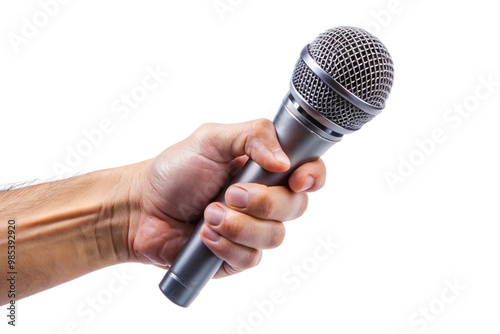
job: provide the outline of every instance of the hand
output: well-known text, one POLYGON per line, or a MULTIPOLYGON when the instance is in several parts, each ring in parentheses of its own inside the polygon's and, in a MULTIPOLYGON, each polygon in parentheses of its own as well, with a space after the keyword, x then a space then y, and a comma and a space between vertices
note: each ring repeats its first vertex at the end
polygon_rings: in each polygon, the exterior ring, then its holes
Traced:
MULTIPOLYGON (((15 236, 17 284, 16 299, 20 299, 105 267, 128 261, 139 261, 165 267, 170 266, 193 231, 196 224, 204 213, 207 222, 201 231, 202 241, 225 262, 215 277, 223 277, 254 266, 259 262, 262 249, 277 247, 282 242, 284 235, 283 220, 291 220, 301 215, 307 207, 307 191, 317 190, 324 184, 325 168, 321 159, 305 164, 294 171, 289 178, 289 187, 268 187, 256 184, 235 184, 226 191, 225 198, 228 205, 209 202, 216 197, 229 179, 250 157, 264 168, 272 172, 285 172, 289 167, 289 161, 279 146, 273 124, 265 119, 250 122, 230 125, 208 124, 202 126, 185 140, 167 149, 158 158, 136 164, 93 172, 67 179, 34 185, 0 192, 0 220, 16 226, 14 230, 23 232, 15 236)), ((0 247, 7 249, 11 235, 3 224, 0 228, 0 247)), ((7 252, 0 253, 0 270, 8 272, 7 252)), ((0 291, 8 291, 9 281, 0 281, 0 291)), ((8 293, 1 293, 0 305, 9 302, 8 293)))
POLYGON ((155 159, 146 162, 142 167, 143 172, 137 177, 135 190, 141 200, 140 216, 130 220, 128 238, 129 254, 134 260, 167 268, 172 264, 203 214, 207 222, 201 232, 203 243, 225 262, 215 277, 221 277, 233 274, 257 265, 261 258, 262 250, 277 247, 282 243, 285 233, 283 222, 301 216, 307 207, 307 191, 319 190, 324 184, 326 172, 324 164, 320 159, 303 165, 294 171, 289 179, 289 187, 277 186, 271 187, 255 184, 237 184, 230 187, 225 193, 227 205, 209 202, 219 194, 230 177, 250 158, 267 170, 273 172, 283 172, 289 169, 289 160, 281 149, 272 122, 263 119, 244 123, 228 125, 214 124, 204 124, 185 140, 168 148, 155 159))

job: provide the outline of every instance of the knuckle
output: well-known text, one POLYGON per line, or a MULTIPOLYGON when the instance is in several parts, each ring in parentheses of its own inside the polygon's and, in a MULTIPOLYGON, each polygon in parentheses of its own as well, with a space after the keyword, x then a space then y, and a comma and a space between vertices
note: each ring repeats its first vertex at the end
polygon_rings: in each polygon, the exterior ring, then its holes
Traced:
POLYGON ((267 132, 271 130, 275 131, 274 130, 274 126, 273 124, 270 120, 263 118, 261 118, 254 121, 253 122, 252 127, 256 136, 258 137, 267 132))
POLYGON ((303 215, 305 212, 308 206, 308 197, 307 193, 300 193, 301 197, 300 202, 298 206, 297 218, 303 215))
POLYGON ((252 156, 255 151, 261 150, 264 143, 268 141, 271 135, 275 133, 274 127, 273 123, 269 120, 263 118, 251 121, 251 133, 249 133, 247 139, 245 143, 245 151, 248 155, 252 156))
POLYGON ((192 135, 192 138, 200 140, 207 136, 209 134, 210 130, 214 125, 214 123, 204 123, 197 128, 192 135))
POLYGON ((223 265, 223 269, 226 273, 228 276, 234 275, 238 273, 242 271, 241 270, 233 267, 228 262, 224 262, 223 265))
POLYGON ((227 215, 228 217, 224 219, 220 226, 221 231, 228 239, 233 240, 236 238, 241 235, 243 228, 243 224, 241 224, 238 213, 231 213, 227 215))
POLYGON ((261 190, 263 191, 259 191, 259 193, 256 197, 256 201, 255 201, 254 205, 260 216, 264 218, 271 217, 274 212, 275 205, 269 193, 269 191, 268 186, 261 190))
POLYGON ((286 232, 284 224, 281 222, 277 222, 273 227, 273 232, 272 230, 271 237, 270 246, 271 248, 275 248, 281 245, 284 240, 286 232))
POLYGON ((275 206, 274 201, 271 200, 269 196, 270 195, 266 195, 263 207, 265 216, 268 217, 272 217, 273 214, 275 210, 275 206))
POLYGON ((206 133, 213 125, 213 123, 203 123, 203 124, 199 126, 195 132, 199 134, 200 133, 206 133))
POLYGON ((261 259, 261 251, 260 251, 256 249, 253 249, 248 252, 246 256, 242 258, 240 266, 240 268, 245 269, 253 268, 259 264, 261 259))

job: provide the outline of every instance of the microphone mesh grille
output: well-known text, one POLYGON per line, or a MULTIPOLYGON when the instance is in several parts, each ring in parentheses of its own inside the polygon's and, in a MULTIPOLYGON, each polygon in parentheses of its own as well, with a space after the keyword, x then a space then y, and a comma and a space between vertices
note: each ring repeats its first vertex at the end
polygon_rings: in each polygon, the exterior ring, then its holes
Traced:
MULTIPOLYGON (((391 91, 394 74, 393 62, 388 51, 382 43, 374 36, 360 28, 352 27, 338 27, 329 30, 318 36, 309 46, 309 53, 321 68, 349 91, 366 102, 378 107, 383 106, 391 91)), ((366 113, 345 100, 318 78, 300 58, 294 70, 292 81, 295 88, 308 104, 325 117, 337 125, 350 130, 358 130, 364 124, 370 121, 374 116, 366 113)))

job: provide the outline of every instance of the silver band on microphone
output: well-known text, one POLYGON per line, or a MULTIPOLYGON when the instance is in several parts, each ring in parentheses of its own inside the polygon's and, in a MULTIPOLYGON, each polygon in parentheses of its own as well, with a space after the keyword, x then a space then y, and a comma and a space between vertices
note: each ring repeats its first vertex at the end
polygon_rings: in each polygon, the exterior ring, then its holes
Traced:
POLYGON ((334 123, 317 112, 313 107, 309 105, 297 91, 293 83, 293 79, 290 82, 290 95, 289 102, 287 102, 287 108, 291 104, 295 105, 294 108, 289 108, 295 116, 304 121, 302 118, 306 118, 309 122, 322 131, 324 137, 330 140, 339 141, 343 135, 354 133, 356 131, 343 128, 334 123))
POLYGON ((301 58, 304 62, 311 70, 315 74, 327 85, 334 91, 346 100, 358 108, 367 113, 371 115, 375 116, 382 112, 385 106, 385 103, 379 107, 375 106, 364 101, 352 93, 339 83, 320 67, 317 63, 312 57, 309 52, 309 44, 304 47, 301 53, 301 58))

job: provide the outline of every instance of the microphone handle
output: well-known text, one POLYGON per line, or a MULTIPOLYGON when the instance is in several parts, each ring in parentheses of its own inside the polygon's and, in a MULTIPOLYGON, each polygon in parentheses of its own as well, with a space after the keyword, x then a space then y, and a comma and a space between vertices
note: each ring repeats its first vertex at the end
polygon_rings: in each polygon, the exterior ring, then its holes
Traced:
MULTIPOLYGON (((225 192, 228 187, 236 183, 260 183, 268 186, 287 185, 289 176, 295 169, 306 162, 317 159, 336 142, 325 138, 319 135, 315 126, 300 117, 302 121, 297 117, 297 109, 291 101, 290 96, 286 97, 273 122, 276 129, 277 136, 282 148, 289 158, 291 163, 290 169, 283 173, 272 173, 265 170, 252 160, 248 161, 233 178, 228 185, 218 196, 215 201, 225 203, 225 192)), ((195 230, 174 262, 160 283, 159 286, 166 297, 179 306, 188 307, 206 284, 215 274, 224 262, 212 253, 201 240, 200 233, 201 227, 206 223, 203 217, 197 225, 195 230)))

